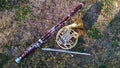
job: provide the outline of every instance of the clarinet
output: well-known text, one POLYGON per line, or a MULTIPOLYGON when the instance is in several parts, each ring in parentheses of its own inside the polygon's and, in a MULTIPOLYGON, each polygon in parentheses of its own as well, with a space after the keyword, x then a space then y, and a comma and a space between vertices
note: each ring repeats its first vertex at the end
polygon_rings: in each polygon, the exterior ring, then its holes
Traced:
POLYGON ((73 9, 71 13, 64 17, 58 24, 53 27, 41 38, 35 43, 33 45, 29 46, 27 50, 25 51, 17 58, 15 60, 16 63, 20 63, 21 61, 22 60, 28 56, 32 53, 38 48, 42 45, 54 34, 55 34, 55 32, 61 28, 62 28, 62 27, 70 17, 72 17, 78 10, 82 8, 84 4, 82 3, 80 3, 77 7, 73 9))

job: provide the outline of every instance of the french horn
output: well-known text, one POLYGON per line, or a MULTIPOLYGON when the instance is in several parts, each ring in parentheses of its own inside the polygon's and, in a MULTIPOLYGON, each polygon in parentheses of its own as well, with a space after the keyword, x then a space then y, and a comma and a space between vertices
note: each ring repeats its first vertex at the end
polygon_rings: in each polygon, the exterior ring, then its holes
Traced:
POLYGON ((81 16, 79 16, 76 21, 72 24, 68 25, 64 27, 59 30, 56 36, 56 41, 59 46, 63 49, 73 49, 71 48, 75 47, 76 43, 77 45, 78 39, 78 38, 84 34, 83 25, 82 21, 80 17, 81 16))

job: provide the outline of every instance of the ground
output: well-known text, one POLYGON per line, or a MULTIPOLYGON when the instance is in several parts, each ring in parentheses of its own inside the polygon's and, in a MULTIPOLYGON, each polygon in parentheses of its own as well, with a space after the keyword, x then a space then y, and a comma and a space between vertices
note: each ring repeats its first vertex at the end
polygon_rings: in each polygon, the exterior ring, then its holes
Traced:
MULTIPOLYGON (((119 6, 120 1, 118 0, 66 0, 16 0, 1 0, 0 3, 0 68, 119 68, 120 66, 120 14, 120 4, 119 6), (49 29, 55 25, 65 16, 71 12, 73 8, 77 6, 80 2, 84 2, 85 6, 70 19, 73 19, 80 15, 83 21, 84 25, 84 29, 85 33, 83 37, 80 37, 78 42, 76 46, 72 49, 73 51, 86 52, 91 54, 91 56, 76 55, 72 56, 70 54, 54 52, 49 52, 43 51, 40 49, 46 47, 53 48, 59 48, 59 47, 55 41, 55 38, 56 34, 49 39, 43 46, 35 51, 35 52, 25 59, 19 64, 15 63, 15 59, 32 44, 44 35, 49 29)), ((71 23, 66 24, 67 25, 71 23)))

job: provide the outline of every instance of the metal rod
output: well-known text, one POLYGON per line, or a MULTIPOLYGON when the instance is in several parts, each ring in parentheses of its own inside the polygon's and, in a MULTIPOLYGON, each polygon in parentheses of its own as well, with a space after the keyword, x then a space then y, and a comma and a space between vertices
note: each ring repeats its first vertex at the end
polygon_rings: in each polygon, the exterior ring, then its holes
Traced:
POLYGON ((88 53, 75 52, 71 51, 70 51, 59 49, 46 48, 42 48, 42 50, 48 51, 52 51, 55 52, 53 51, 58 52, 67 53, 74 54, 87 55, 92 55, 88 53))

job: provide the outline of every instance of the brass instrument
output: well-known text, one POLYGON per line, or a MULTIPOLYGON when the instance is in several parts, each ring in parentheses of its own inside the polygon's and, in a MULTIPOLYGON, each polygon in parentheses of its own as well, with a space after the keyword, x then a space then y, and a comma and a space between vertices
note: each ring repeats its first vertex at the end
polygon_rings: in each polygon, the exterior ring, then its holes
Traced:
POLYGON ((82 36, 84 33, 82 19, 81 21, 80 15, 78 18, 74 23, 64 27, 59 30, 56 36, 56 41, 59 46, 63 49, 73 49, 71 48, 75 47, 75 45, 76 45, 78 41, 78 37, 82 36))

